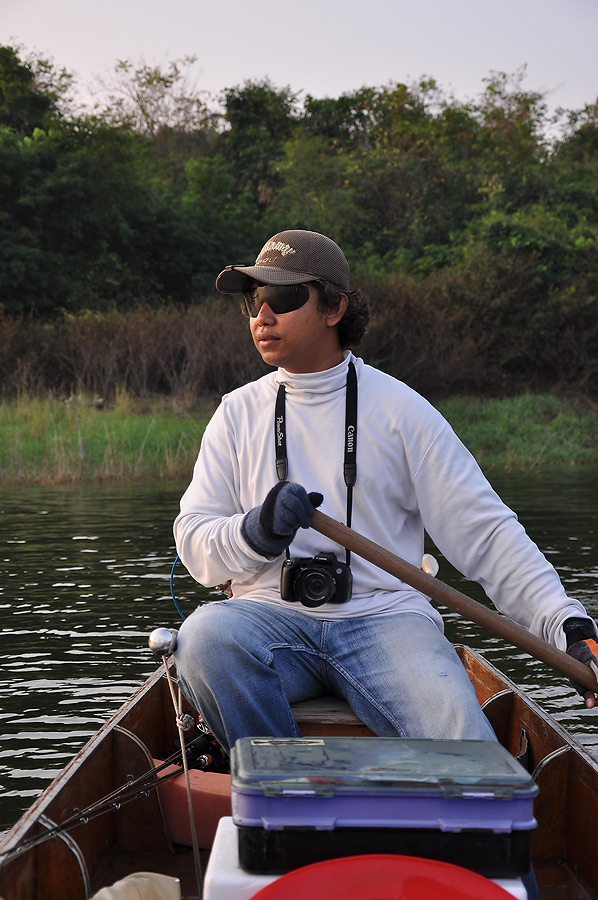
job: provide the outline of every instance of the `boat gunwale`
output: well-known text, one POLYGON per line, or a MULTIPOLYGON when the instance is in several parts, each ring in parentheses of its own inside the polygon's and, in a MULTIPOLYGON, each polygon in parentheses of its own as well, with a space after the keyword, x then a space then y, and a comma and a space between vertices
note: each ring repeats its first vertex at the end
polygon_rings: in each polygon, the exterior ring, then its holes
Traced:
MULTIPOLYGON (((485 701, 506 692, 512 695, 510 724, 517 728, 525 718, 534 725, 532 730, 539 745, 550 750, 537 761, 534 770, 558 750, 569 750, 569 761, 565 764, 569 773, 577 779, 592 770, 593 777, 588 780, 596 797, 598 781, 598 762, 552 715, 545 711, 516 684, 478 651, 461 644, 456 644, 455 648, 473 683, 486 693, 485 701)), ((73 779, 73 791, 77 786, 77 774, 98 749, 121 726, 127 727, 129 718, 133 713, 132 730, 141 723, 147 724, 147 728, 155 727, 155 715, 135 719, 143 710, 143 701, 156 693, 156 701, 172 711, 164 667, 158 667, 92 736, 7 833, 0 840, 0 850, 5 852, 16 849, 20 842, 36 828, 43 827, 42 817, 55 801, 60 804, 60 795, 73 779)), ((595 894, 574 893, 574 897, 598 897, 598 889, 595 894)), ((569 854, 564 854, 565 865, 570 867, 569 854)), ((152 700, 147 709, 153 709, 152 700)), ((145 730, 145 735, 155 733, 145 730)))
MULTIPOLYGON (((36 824, 43 813, 54 801, 74 774, 97 749, 106 738, 131 712, 143 699, 147 694, 153 691, 165 676, 164 668, 157 668, 121 705, 111 716, 89 739, 34 801, 11 828, 0 839, 0 852, 4 853, 16 848, 19 843, 36 824)), ((0 868, 3 861, 0 856, 0 868)))
MULTIPOLYGON (((546 711, 519 686, 503 673, 492 663, 485 658, 481 652, 461 644, 455 644, 454 646, 464 665, 469 655, 494 675, 526 706, 542 721, 548 725, 554 733, 562 739, 563 743, 569 745, 577 753, 598 773, 598 759, 592 756, 576 737, 572 735, 556 720, 552 714, 546 711)), ((488 699, 494 698, 497 694, 491 694, 488 699)))
MULTIPOLYGON (((165 676, 164 667, 158 667, 90 738, 55 778, 34 801, 15 824, 0 839, 0 851, 7 851, 17 844, 34 825, 38 817, 52 802, 73 774, 95 750, 111 731, 125 719, 147 694, 155 689, 165 676)), ((545 711, 514 682, 483 656, 480 652, 462 644, 455 644, 455 649, 467 669, 468 658, 473 658, 476 664, 490 672, 503 686, 501 690, 508 689, 561 739, 564 745, 568 745, 598 774, 598 760, 591 756, 581 743, 573 736, 549 713, 545 711)), ((497 694, 490 694, 489 699, 497 694)))

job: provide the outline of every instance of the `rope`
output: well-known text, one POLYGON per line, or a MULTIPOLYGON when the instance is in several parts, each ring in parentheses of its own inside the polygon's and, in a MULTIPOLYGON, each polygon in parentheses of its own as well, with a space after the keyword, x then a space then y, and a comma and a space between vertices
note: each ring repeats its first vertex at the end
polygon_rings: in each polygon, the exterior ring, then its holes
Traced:
POLYGON ((178 701, 175 692, 173 681, 170 674, 167 658, 163 656, 163 662, 173 703, 182 754, 182 760, 185 777, 188 809, 190 824, 195 871, 199 898, 202 898, 202 870, 197 835, 196 831, 192 797, 187 758, 185 747, 183 723, 192 717, 182 715, 182 695, 179 686, 178 691, 178 701))

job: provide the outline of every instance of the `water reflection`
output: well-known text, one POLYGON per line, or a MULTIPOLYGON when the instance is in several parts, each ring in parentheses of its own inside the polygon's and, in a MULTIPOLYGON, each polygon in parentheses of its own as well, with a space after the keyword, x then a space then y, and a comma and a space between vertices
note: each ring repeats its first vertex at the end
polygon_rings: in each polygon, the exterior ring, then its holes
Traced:
MULTIPOLYGON (((156 667, 147 645, 148 634, 156 625, 176 625, 181 621, 170 597, 169 579, 174 553, 171 527, 183 485, 97 485, 70 487, 0 486, 0 609, 2 613, 0 717, 3 739, 0 749, 0 831, 10 826, 78 749, 156 667)), ((570 594, 579 597, 593 615, 598 615, 595 497, 598 469, 569 468, 489 474, 493 484, 556 566, 570 594)), ((447 633, 453 640, 479 649, 598 754, 598 715, 583 708, 564 678, 446 610, 447 633)), ((177 596, 184 614, 209 595, 177 568, 177 596)), ((442 559, 439 576, 477 599, 484 598, 480 588, 467 582, 442 559)))

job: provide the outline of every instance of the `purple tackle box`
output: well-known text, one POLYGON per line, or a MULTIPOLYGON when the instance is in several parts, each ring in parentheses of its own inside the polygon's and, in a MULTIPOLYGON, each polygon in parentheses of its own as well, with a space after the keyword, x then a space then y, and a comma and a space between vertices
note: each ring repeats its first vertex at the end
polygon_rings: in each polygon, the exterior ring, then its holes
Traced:
POLYGON ((237 742, 231 755, 232 813, 238 834, 240 863, 246 871, 275 874, 327 859, 364 853, 393 853, 431 858, 464 866, 489 877, 517 877, 530 871, 531 830, 536 826, 532 804, 538 790, 529 774, 499 743, 488 741, 440 741, 400 738, 352 737, 320 737, 316 738, 243 738, 237 742))

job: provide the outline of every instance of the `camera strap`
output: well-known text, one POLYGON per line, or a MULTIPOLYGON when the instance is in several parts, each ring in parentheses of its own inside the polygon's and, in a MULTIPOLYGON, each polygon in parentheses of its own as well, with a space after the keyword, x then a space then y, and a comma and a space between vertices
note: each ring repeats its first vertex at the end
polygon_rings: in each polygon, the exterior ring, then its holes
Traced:
MULTIPOLYGON (((353 495, 353 488, 356 482, 357 470, 356 458, 357 440, 357 400, 358 396, 357 379, 354 363, 350 360, 347 372, 345 412, 345 443, 343 469, 344 480, 347 488, 347 526, 351 527, 353 495)), ((280 384, 276 398, 274 426, 276 470, 279 481, 286 480, 288 473, 288 461, 286 439, 286 392, 284 384, 280 384)), ((350 565, 350 551, 346 550, 346 564, 350 565)), ((287 558, 290 553, 287 547, 287 558)))

